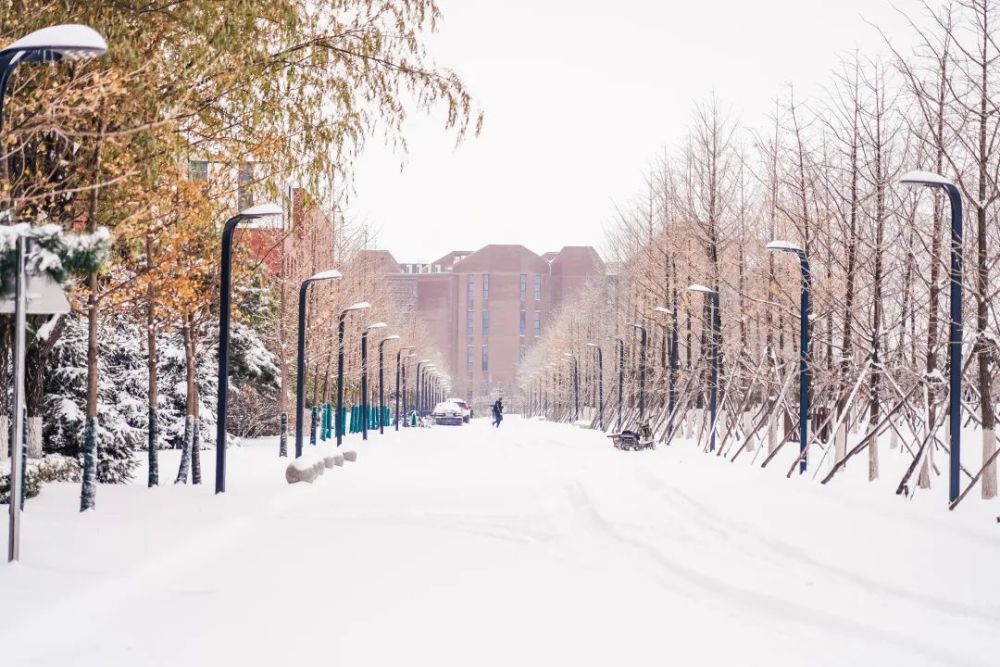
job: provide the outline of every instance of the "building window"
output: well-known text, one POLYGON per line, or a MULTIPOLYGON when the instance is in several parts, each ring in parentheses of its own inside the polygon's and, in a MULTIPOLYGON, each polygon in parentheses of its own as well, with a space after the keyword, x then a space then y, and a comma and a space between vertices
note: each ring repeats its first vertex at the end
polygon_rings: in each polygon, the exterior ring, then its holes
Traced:
POLYGON ((252 163, 245 162, 241 164, 238 175, 238 189, 237 194, 239 211, 252 207, 254 202, 252 193, 250 188, 253 180, 253 167, 252 163))
POLYGON ((520 283, 519 287, 520 295, 520 299, 523 303, 527 298, 527 274, 521 272, 520 277, 520 283))
POLYGON ((469 345, 471 346, 467 346, 467 370, 469 374, 472 374, 474 369, 474 355, 473 346, 469 345))
POLYGON ((489 311, 484 309, 482 312, 482 334, 485 339, 489 334, 489 311))
POLYGON ((488 347, 485 343, 482 347, 482 354, 481 363, 482 371, 488 371, 488 347))
POLYGON ((468 309, 467 313, 466 332, 467 338, 470 340, 474 337, 474 311, 468 309))
POLYGON ((189 180, 201 182, 207 181, 208 177, 208 161, 204 160, 191 160, 189 164, 189 180))
POLYGON ((482 274, 482 297, 484 301, 487 301, 489 297, 489 274, 482 274))
POLYGON ((470 274, 467 279, 467 308, 471 310, 473 307, 475 292, 475 276, 470 274))
POLYGON ((542 291, 541 286, 542 288, 541 275, 534 275, 534 298, 537 302, 541 300, 542 291))
POLYGON ((524 362, 526 354, 526 349, 524 345, 522 344, 519 349, 519 360, 522 364, 524 362))
POLYGON ((520 336, 525 336, 527 323, 526 313, 525 309, 520 311, 519 328, 519 332, 520 336))
POLYGON ((536 338, 541 336, 541 312, 537 310, 534 314, 534 335, 536 338))

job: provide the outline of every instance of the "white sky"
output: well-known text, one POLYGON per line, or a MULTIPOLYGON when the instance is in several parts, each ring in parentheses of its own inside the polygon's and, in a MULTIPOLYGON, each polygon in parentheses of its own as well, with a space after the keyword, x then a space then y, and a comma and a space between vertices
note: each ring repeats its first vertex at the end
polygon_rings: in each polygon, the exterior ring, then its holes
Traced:
MULTIPOLYGON (((430 45, 434 59, 461 74, 487 115, 483 133, 456 148, 453 136, 443 133, 441 117, 414 116, 406 126, 410 155, 395 154, 375 140, 358 164, 355 188, 346 215, 369 223, 378 233, 378 246, 392 251, 398 261, 430 261, 453 249, 474 250, 488 243, 521 243, 539 253, 569 245, 603 243, 604 227, 613 217, 616 203, 625 204, 642 190, 644 170, 685 136, 695 104, 713 92, 745 125, 762 126, 788 82, 796 85, 796 98, 820 94, 839 58, 856 48, 871 56, 884 51, 881 37, 865 20, 876 23, 905 45, 913 39, 900 16, 886 0, 616 0, 439 0, 445 19, 430 45)), ((895 7, 920 14, 915 0, 896 0, 895 7)))

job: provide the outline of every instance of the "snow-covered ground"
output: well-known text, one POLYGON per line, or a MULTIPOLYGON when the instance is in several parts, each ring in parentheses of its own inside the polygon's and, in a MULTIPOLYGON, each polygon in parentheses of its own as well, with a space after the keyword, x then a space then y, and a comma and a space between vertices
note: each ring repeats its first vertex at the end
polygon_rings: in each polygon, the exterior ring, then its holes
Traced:
MULTIPOLYGON (((653 452, 619 453, 599 433, 510 417, 498 431, 480 419, 467 426, 412 429, 345 445, 359 450, 359 462, 329 471, 312 485, 287 486, 274 439, 230 450, 228 493, 215 498, 211 486, 145 488, 142 472, 135 485, 99 488, 97 512, 78 514, 77 485, 51 484, 26 508, 21 565, 0 565, 0 664, 13 666, 262 665, 811 665, 1000 665, 1000 528, 993 519, 998 508, 972 498, 953 514, 937 496, 904 501, 880 486, 783 478, 790 459, 765 470, 709 457, 685 442, 653 452)), ((168 480, 176 469, 176 452, 164 452, 161 477, 168 480)), ((214 480, 211 452, 204 452, 205 480, 214 480)))

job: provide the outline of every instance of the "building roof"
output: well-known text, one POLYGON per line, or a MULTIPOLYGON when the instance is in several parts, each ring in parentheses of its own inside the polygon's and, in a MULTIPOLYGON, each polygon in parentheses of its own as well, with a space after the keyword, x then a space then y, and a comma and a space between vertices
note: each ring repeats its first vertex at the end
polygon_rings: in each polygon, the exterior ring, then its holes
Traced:
POLYGON ((474 251, 453 251, 449 253, 431 263, 431 265, 439 265, 443 271, 449 270, 459 261, 472 254, 474 251))
POLYGON ((402 269, 391 253, 386 250, 369 249, 361 252, 362 256, 372 261, 377 272, 381 274, 386 274, 401 273, 402 269))
POLYGON ((603 261, 592 246, 564 246, 551 261, 553 272, 565 275, 587 275, 604 272, 605 266, 603 261))
POLYGON ((453 265, 453 271, 457 273, 490 272, 531 273, 548 273, 548 265, 542 258, 522 245, 512 245, 493 244, 485 246, 453 265))

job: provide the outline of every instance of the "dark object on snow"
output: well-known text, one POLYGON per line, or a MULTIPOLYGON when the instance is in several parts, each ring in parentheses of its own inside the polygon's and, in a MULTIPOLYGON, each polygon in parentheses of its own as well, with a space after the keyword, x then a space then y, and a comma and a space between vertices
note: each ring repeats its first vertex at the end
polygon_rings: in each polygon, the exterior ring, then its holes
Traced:
POLYGON ((625 430, 620 433, 610 434, 607 437, 611 438, 614 446, 619 449, 626 451, 633 451, 649 449, 655 449, 655 443, 653 439, 649 425, 646 423, 640 427, 638 432, 629 430, 625 430))
POLYGON ((493 418, 493 425, 498 428, 503 419, 503 408, 502 399, 498 398, 494 404, 492 408, 493 418))

